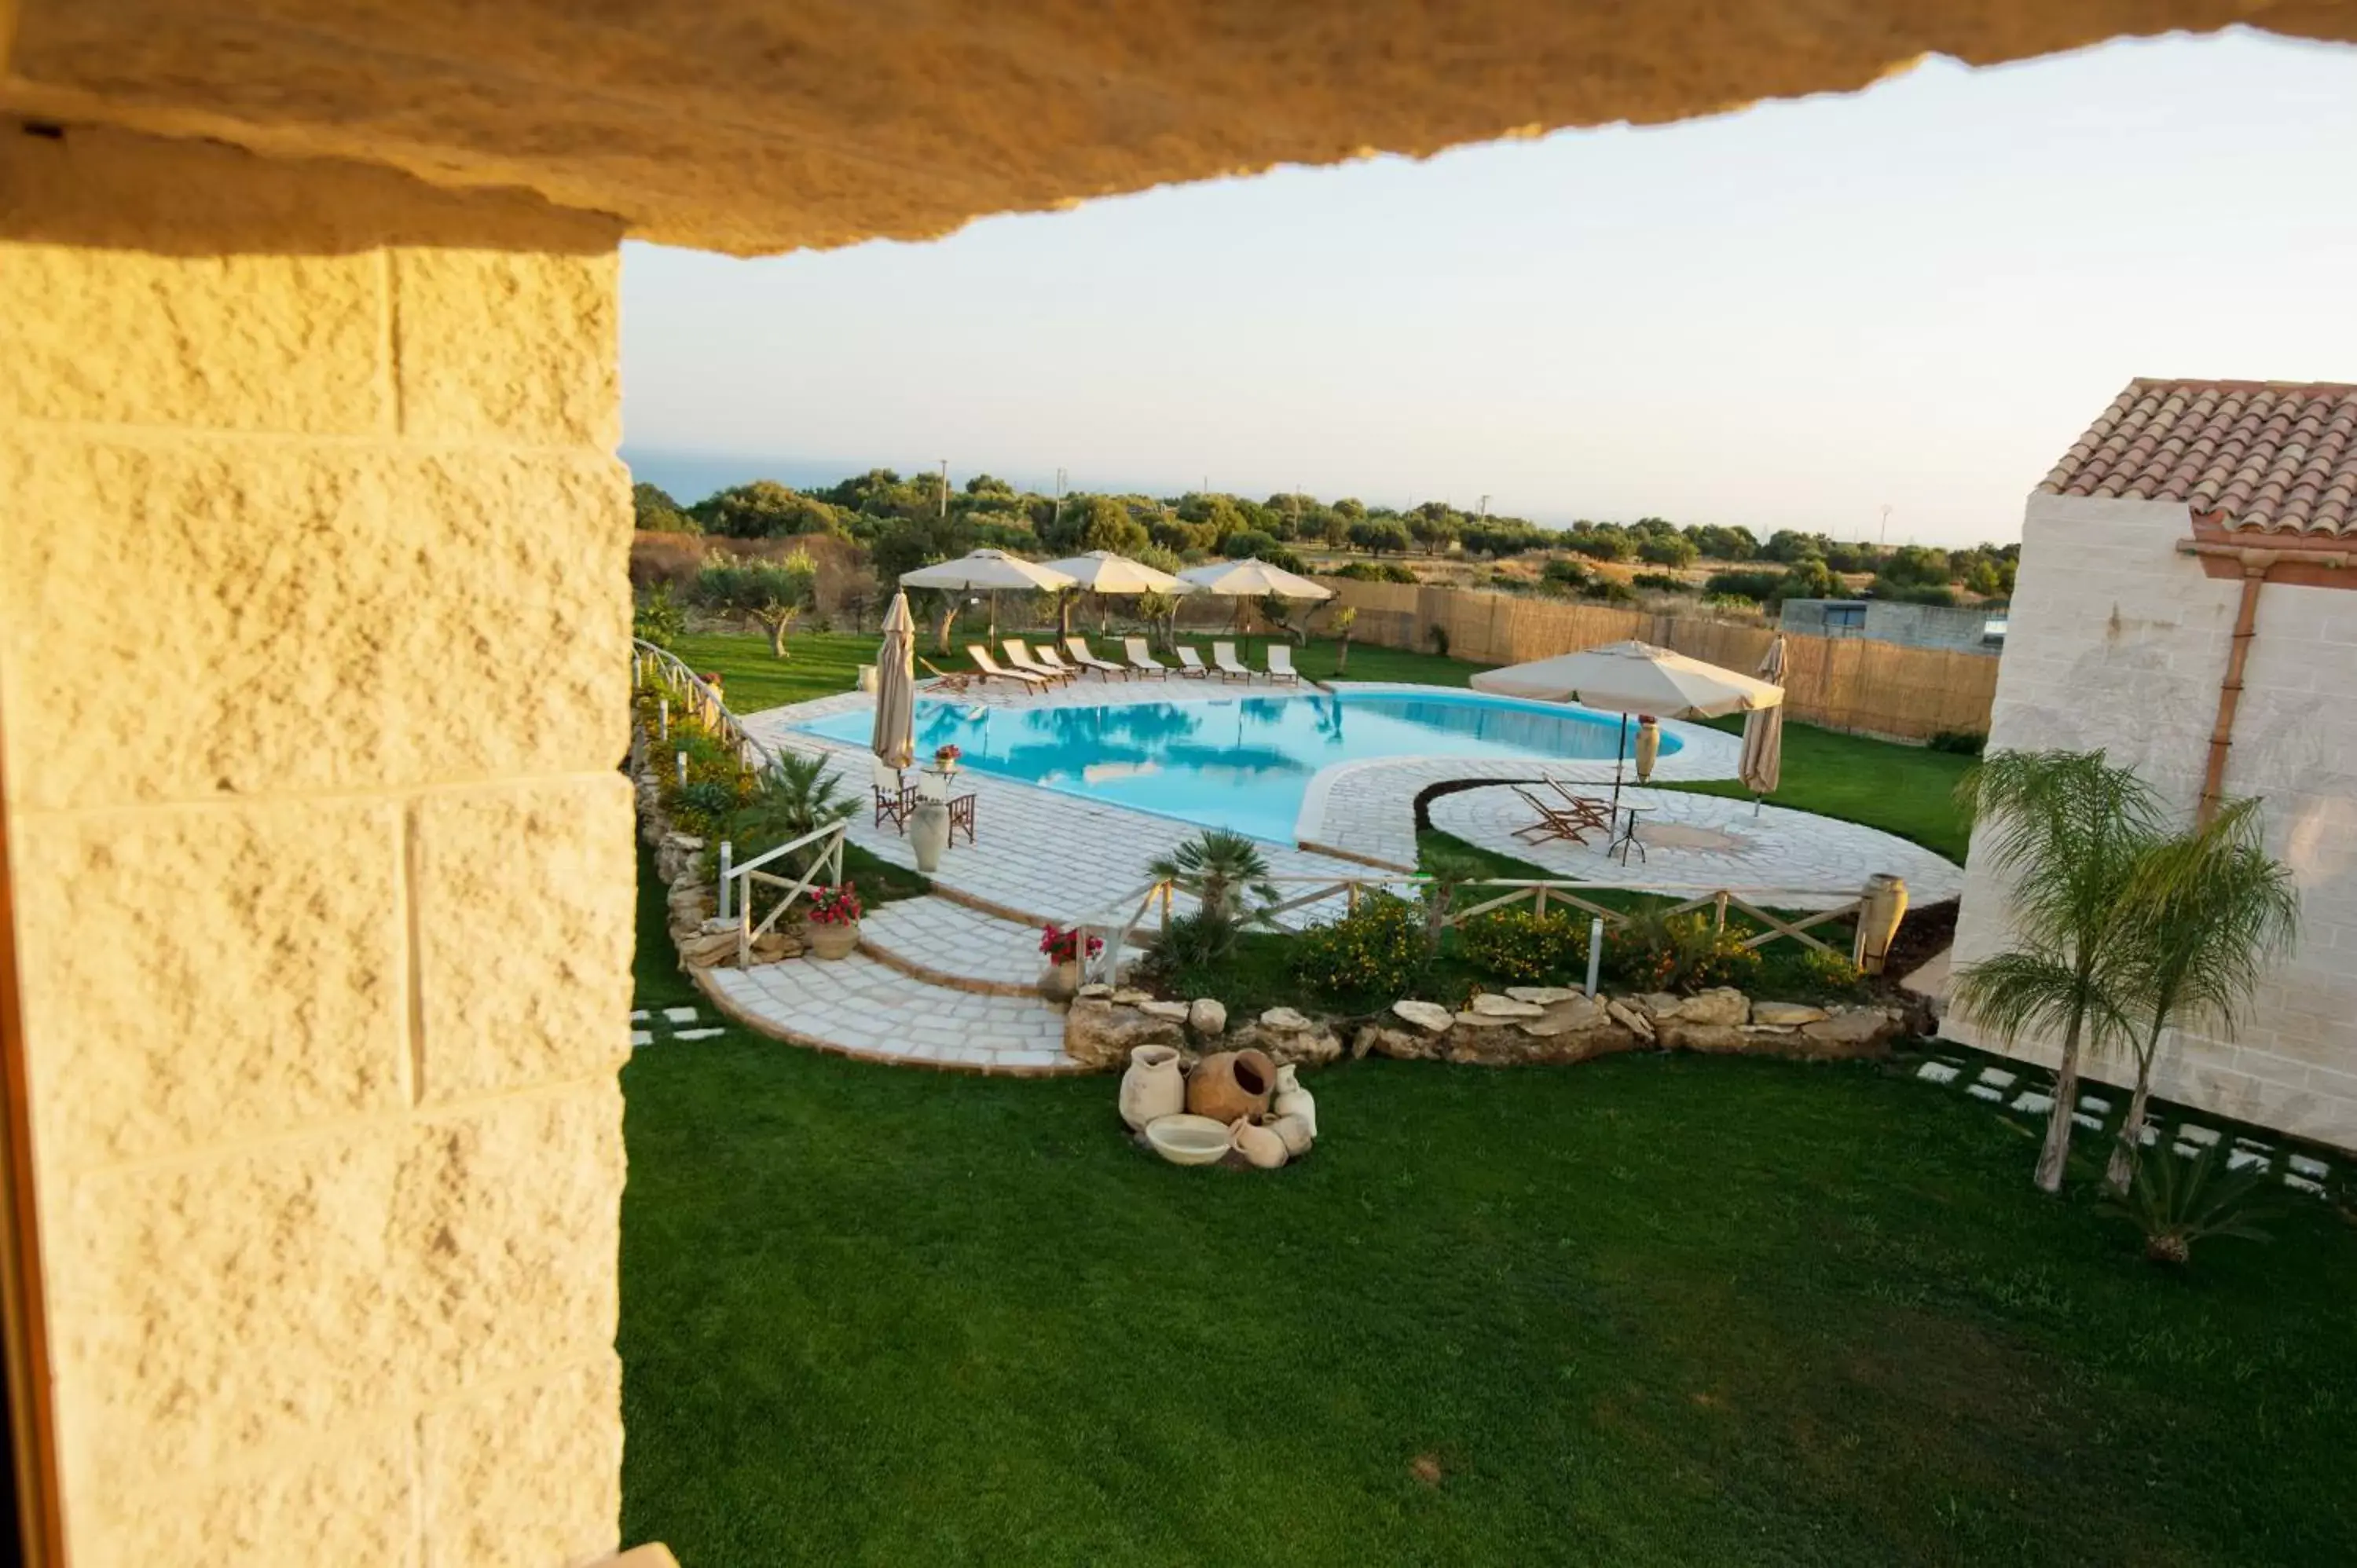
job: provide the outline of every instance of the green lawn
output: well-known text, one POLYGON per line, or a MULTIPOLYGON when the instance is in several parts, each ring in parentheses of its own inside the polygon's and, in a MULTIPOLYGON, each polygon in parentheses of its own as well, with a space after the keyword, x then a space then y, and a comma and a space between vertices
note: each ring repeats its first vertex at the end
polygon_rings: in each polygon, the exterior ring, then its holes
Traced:
MULTIPOLYGON (((624 1206, 625 1539, 668 1541, 687 1568, 785 1564, 2334 1563, 2357 1560, 2347 1456, 2357 1445, 2357 1235, 2324 1204, 2294 1202, 2273 1245, 2207 1244, 2182 1278, 2141 1263, 2130 1231, 2030 1188, 2032 1145, 1975 1103, 1889 1067, 1633 1055, 1567 1069, 1501 1071, 1368 1060, 1313 1076, 1326 1137, 1308 1161, 1274 1176, 1169 1168, 1127 1145, 1113 1115, 1114 1080, 991 1080, 860 1065, 729 1031, 641 1050, 624 1074, 630 1177, 624 1206)), ((643 1003, 678 1000, 651 887, 639 962, 643 1003)))

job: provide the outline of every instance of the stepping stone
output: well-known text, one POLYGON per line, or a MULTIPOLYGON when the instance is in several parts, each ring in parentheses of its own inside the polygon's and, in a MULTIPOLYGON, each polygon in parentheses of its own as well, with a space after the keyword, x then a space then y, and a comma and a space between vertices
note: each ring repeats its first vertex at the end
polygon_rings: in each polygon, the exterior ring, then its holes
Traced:
POLYGON ((2206 1147, 2215 1145, 2219 1141, 2221 1135, 2217 1130, 2182 1122, 2179 1129, 2179 1137, 2184 1141, 2206 1147))
POLYGON ((2158 1136, 2158 1128, 2149 1122, 2140 1128, 2138 1140, 2140 1146, 2150 1147, 2157 1143, 2158 1136))
POLYGON ((2075 1124, 2089 1131, 2099 1132, 2104 1129, 2104 1123, 2100 1118, 2090 1115, 2083 1112, 2073 1112, 2072 1120, 2075 1124))
POLYGON ((2329 1167, 2325 1162, 2304 1155, 2294 1154, 2288 1156, 2288 1164, 2292 1171, 2302 1176, 2319 1181, 2329 1175, 2329 1167))
POLYGON ((2034 1091, 2025 1091, 2012 1102, 2011 1110, 2031 1113, 2044 1113, 2051 1111, 2055 1103, 2052 1096, 2034 1091))
POLYGON ((2255 1167, 2265 1170, 2271 1162, 2266 1155, 2258 1151, 2237 1147, 2229 1152, 2226 1169, 2231 1172, 2255 1167))
POLYGON ((2326 1188, 2321 1182, 2294 1174, 2287 1174, 2283 1183, 2289 1187, 2320 1197, 2325 1195, 2326 1188))
POLYGON ((1922 1064, 1916 1075, 1919 1079, 1943 1085, 1953 1082, 1957 1078, 1959 1070, 1955 1066, 1937 1061, 1929 1061, 1922 1064))
POLYGON ((630 1021, 635 1023, 645 1022, 649 1017, 649 1012, 645 1009, 636 1009, 630 1014, 630 1021))
POLYGON ((2235 1147, 2271 1153, 2274 1145, 2245 1136, 2237 1135, 2233 1141, 2235 1147))
POLYGON ((2173 1152, 2179 1155, 2190 1159, 2196 1159, 2201 1157, 2204 1151, 2201 1147, 2179 1141, 2172 1145, 2173 1152))
POLYGON ((1966 1092, 1975 1098, 1992 1102, 2001 1102, 2004 1098, 2000 1090, 1984 1084, 1975 1083, 1967 1087, 1966 1092))
POLYGON ((635 1047, 651 1044, 654 1036, 650 1030, 633 1030, 630 1034, 630 1045, 635 1047))
POLYGON ((2112 1109, 2111 1101, 2093 1094, 2083 1094, 2078 1102, 2080 1110, 2101 1115, 2108 1114, 2112 1109))
POLYGON ((2009 1087, 2017 1081, 2015 1073, 1994 1068, 1990 1068, 1984 1070, 1980 1076, 1981 1082, 2001 1089, 2009 1087))
POLYGON ((662 1009, 662 1017, 673 1025, 690 1024, 696 1021, 697 1012, 694 1006, 674 1006, 662 1009))
POLYGON ((712 1037, 721 1035, 724 1031, 718 1027, 705 1027, 696 1029, 678 1031, 673 1037, 678 1040, 694 1040, 712 1037))

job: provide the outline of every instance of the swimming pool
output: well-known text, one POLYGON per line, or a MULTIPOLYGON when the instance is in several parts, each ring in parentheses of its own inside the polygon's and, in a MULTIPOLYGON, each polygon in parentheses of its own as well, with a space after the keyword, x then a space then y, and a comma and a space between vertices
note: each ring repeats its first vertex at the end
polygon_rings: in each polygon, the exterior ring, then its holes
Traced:
MULTIPOLYGON (((1619 744, 1620 716, 1579 708, 1458 692, 1302 693, 1193 701, 1005 707, 942 700, 920 701, 914 719, 919 758, 947 743, 962 747, 964 766, 1049 789, 1291 844, 1306 789, 1316 773, 1337 763, 1380 757, 1445 756, 1544 761, 1611 759, 1619 744)), ((872 714, 863 709, 811 721, 797 727, 833 739, 865 744, 872 735, 872 714)), ((1682 748, 1677 736, 1663 734, 1663 756, 1682 748)))

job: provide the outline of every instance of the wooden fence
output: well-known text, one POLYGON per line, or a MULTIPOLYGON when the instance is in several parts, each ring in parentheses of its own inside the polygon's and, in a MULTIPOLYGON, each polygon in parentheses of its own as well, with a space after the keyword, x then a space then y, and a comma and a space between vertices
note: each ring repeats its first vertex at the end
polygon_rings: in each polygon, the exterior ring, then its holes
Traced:
MULTIPOLYGON (((1628 638, 1645 640, 1737 671, 1755 671, 1777 632, 1770 627, 1715 619, 1706 614, 1663 615, 1491 592, 1324 577, 1340 603, 1356 608, 1354 640, 1426 652, 1434 649, 1433 628, 1441 629, 1450 655, 1481 663, 1513 664, 1628 638)), ((1858 638, 1832 639, 1787 633, 1785 682, 1788 711, 1798 720, 1838 729, 1919 741, 1943 732, 1987 732, 1999 660, 1985 655, 1914 648, 1858 638)))

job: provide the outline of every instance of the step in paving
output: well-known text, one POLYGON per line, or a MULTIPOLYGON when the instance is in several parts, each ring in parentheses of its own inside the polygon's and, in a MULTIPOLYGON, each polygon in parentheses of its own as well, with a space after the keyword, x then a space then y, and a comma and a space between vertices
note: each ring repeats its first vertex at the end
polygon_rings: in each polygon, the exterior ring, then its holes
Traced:
POLYGON ((950 989, 1013 997, 1033 995, 1045 961, 1039 950, 1040 925, 1014 921, 942 897, 919 897, 872 907, 861 918, 861 951, 909 975, 950 989))
POLYGON ((744 969, 715 968, 700 976, 716 1006, 748 1027, 796 1044, 873 1060, 954 1070, 1043 1075, 1083 1070, 1062 1052, 1063 1011, 1034 995, 982 994, 926 983, 868 955, 856 953, 833 962, 803 958, 744 969))

